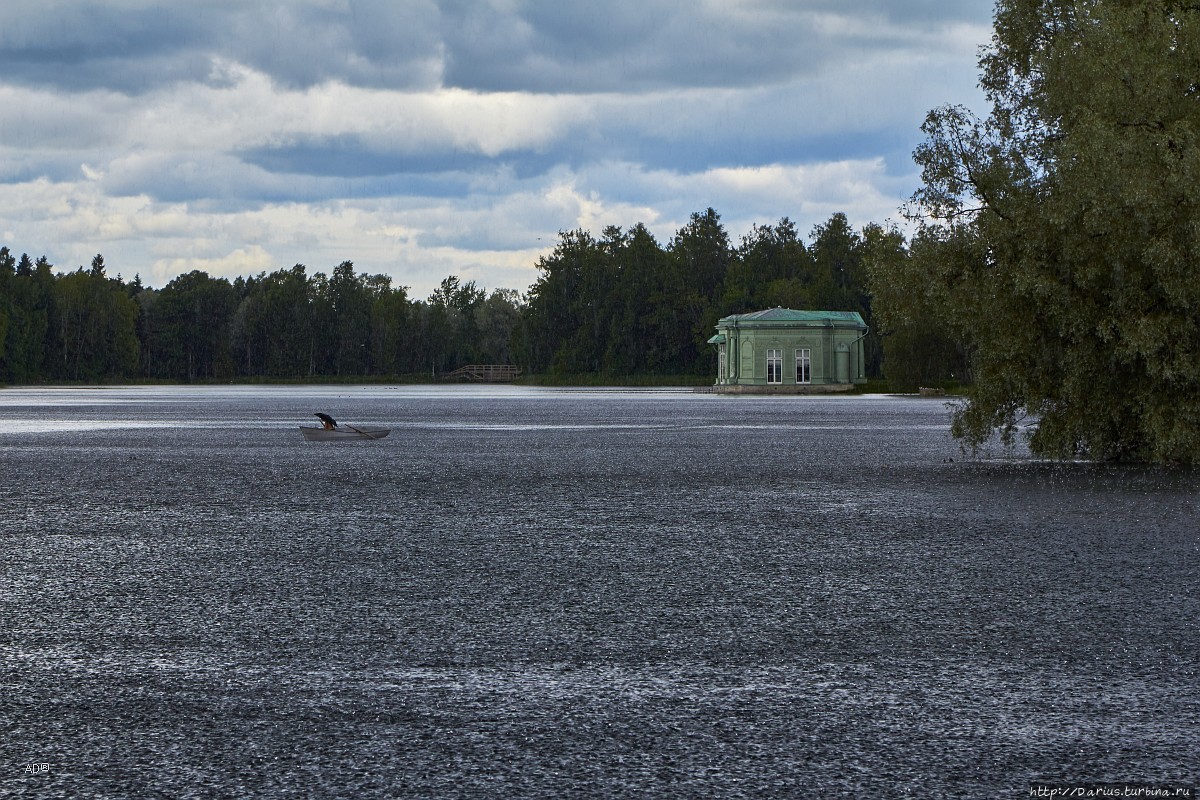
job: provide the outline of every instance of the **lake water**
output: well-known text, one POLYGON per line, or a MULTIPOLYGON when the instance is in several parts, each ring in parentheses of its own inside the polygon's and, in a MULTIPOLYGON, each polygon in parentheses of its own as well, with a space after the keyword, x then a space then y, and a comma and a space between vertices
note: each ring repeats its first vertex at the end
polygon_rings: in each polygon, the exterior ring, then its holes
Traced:
POLYGON ((819 398, 728 397, 691 392, 458 387, 168 387, 0 390, 0 533, 5 561, 0 606, 0 795, 24 797, 647 797, 1027 797, 1030 784, 1093 781, 1200 784, 1200 478, 1194 473, 1035 462, 1019 451, 964 456, 949 436, 944 402, 887 397, 819 398), (345 422, 391 426, 389 439, 352 443, 305 442, 296 428, 322 410, 345 422))

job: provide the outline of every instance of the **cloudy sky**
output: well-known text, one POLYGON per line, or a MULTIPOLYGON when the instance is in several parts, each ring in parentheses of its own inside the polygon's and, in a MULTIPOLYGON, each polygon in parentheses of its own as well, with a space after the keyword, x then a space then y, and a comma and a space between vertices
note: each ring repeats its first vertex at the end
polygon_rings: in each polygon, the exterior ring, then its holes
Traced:
POLYGON ((422 299, 450 273, 485 287, 525 289, 536 279, 536 261, 565 230, 644 224, 665 244, 695 211, 715 207, 735 243, 752 227, 788 216, 805 232, 842 210, 855 226, 898 219, 897 209, 918 184, 911 156, 926 111, 952 101, 982 110, 976 56, 990 36, 992 0, 143 0, 43 0, 0 5, 0 243, 70 271, 102 252, 110 273, 158 287, 193 268, 229 278, 301 264, 325 273, 347 258, 362 272, 387 274, 422 299))

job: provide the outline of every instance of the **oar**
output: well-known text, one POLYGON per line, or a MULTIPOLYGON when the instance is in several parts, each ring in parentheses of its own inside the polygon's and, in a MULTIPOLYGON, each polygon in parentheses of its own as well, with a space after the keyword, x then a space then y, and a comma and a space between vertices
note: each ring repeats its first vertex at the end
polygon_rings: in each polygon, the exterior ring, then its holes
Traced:
POLYGON ((380 438, 373 434, 359 429, 351 425, 343 423, 343 426, 367 438, 371 439, 380 438))

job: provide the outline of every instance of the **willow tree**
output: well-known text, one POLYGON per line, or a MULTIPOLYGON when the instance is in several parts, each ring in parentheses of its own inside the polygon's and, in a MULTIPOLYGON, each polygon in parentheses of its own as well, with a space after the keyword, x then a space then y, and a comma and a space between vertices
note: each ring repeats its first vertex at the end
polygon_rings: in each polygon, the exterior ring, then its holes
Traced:
POLYGON ((1046 457, 1200 463, 1200 5, 1176 0, 999 0, 992 43, 981 58, 982 84, 992 108, 986 119, 977 119, 958 106, 933 110, 922 127, 928 138, 914 155, 923 172, 923 187, 914 195, 911 210, 923 222, 922 239, 939 243, 943 254, 925 260, 944 300, 941 317, 960 328, 973 353, 975 389, 954 420, 955 434, 974 446, 998 432, 1010 442, 1030 418, 1030 448, 1046 457))

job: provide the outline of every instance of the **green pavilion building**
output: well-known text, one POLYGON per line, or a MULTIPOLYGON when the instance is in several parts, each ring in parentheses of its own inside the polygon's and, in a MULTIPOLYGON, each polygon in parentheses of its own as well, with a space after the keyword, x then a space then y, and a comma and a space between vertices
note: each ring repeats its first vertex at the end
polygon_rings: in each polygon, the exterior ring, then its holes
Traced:
POLYGON ((858 312, 808 311, 774 308, 761 311, 724 317, 716 324, 717 334, 708 341, 718 349, 718 370, 715 391, 731 393, 815 393, 845 391, 865 381, 863 340, 869 328, 858 312))

